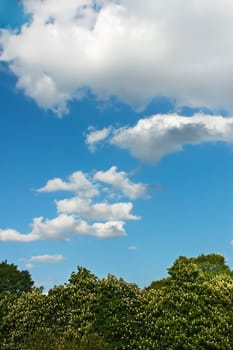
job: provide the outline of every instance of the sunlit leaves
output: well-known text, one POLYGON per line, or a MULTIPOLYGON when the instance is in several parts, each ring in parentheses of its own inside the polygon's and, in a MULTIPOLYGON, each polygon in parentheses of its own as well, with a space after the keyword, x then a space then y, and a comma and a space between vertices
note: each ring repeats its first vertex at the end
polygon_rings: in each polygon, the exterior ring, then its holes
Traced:
POLYGON ((72 273, 68 283, 52 288, 46 296, 39 289, 17 295, 6 292, 0 293, 0 350, 58 349, 97 350, 199 350, 207 349, 214 350, 233 350, 233 284, 232 273, 221 256, 214 254, 193 258, 179 257, 169 269, 169 277, 155 283, 148 288, 141 290, 134 284, 125 281, 112 275, 99 279, 85 268, 79 267, 77 271, 72 273))

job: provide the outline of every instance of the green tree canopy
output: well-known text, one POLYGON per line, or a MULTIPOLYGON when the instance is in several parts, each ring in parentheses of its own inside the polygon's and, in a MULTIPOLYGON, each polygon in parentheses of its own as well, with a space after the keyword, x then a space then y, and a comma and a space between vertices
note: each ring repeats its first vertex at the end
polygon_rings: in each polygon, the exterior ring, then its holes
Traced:
POLYGON ((34 286, 34 282, 31 277, 30 273, 26 270, 20 271, 17 266, 17 265, 12 264, 8 264, 7 261, 2 261, 0 264, 0 292, 5 292, 5 291, 9 292, 13 294, 20 294, 23 292, 27 292, 31 291, 33 286, 34 286))
POLYGON ((208 279, 208 278, 212 279, 216 276, 225 275, 229 277, 233 277, 233 273, 227 265, 225 259, 222 255, 218 254, 208 254, 206 255, 202 254, 201 256, 188 258, 184 256, 181 256, 177 259, 175 261, 172 267, 168 268, 168 273, 172 279, 182 280, 182 279, 186 280, 191 280, 201 276, 208 279))
POLYGON ((223 256, 219 254, 209 254, 205 255, 203 254, 195 258, 190 258, 190 260, 194 262, 198 267, 199 271, 203 272, 206 276, 214 277, 215 276, 223 274, 231 276, 233 276, 232 272, 229 267, 226 263, 224 256, 223 256))
MULTIPOLYGON (((201 255, 195 258, 179 257, 168 270, 169 276, 142 290, 134 284, 128 283, 122 279, 109 274, 106 278, 99 279, 87 269, 79 266, 77 271, 72 273, 68 283, 52 288, 47 295, 42 293, 39 289, 34 288, 28 293, 4 291, 0 292, 0 350, 9 350, 49 349, 108 350, 133 350, 137 349, 146 350, 233 350, 233 283, 232 272, 221 255, 216 254, 201 255)), ((0 264, 9 270, 9 266, 19 272, 15 265, 9 265, 6 261, 0 264)))

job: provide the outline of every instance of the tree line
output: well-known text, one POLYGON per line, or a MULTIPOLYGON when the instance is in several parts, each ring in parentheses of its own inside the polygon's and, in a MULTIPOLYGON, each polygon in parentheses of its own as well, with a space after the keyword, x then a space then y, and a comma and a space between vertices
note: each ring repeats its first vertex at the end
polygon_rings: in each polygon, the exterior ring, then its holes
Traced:
POLYGON ((148 287, 141 289, 135 284, 127 282, 110 274, 104 278, 100 279, 84 267, 80 267, 72 273, 67 283, 50 289, 48 294, 43 294, 41 287, 36 289, 28 271, 19 271, 16 265, 3 261, 0 265, 0 350, 107 350, 201 350, 206 349, 215 350, 233 350, 233 273, 227 265, 223 256, 217 254, 199 255, 195 258, 179 257, 168 270, 168 276, 158 281, 153 281, 148 287))

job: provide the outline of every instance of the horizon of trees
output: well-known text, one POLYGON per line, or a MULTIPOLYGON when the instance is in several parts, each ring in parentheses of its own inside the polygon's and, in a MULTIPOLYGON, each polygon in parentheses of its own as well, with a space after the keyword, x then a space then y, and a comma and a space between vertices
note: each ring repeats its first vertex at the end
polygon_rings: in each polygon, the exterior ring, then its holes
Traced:
POLYGON ((233 272, 226 263, 224 257, 218 254, 209 254, 191 258, 180 256, 168 270, 168 276, 158 281, 154 281, 147 287, 141 290, 136 284, 127 282, 110 274, 104 278, 100 279, 84 267, 78 267, 77 271, 72 273, 67 283, 51 288, 47 294, 43 294, 42 288, 36 288, 28 271, 19 271, 16 265, 3 261, 0 265, 0 349, 5 350, 61 350, 65 349, 90 350, 138 350, 201 350, 205 349, 232 350, 233 346, 233 272))

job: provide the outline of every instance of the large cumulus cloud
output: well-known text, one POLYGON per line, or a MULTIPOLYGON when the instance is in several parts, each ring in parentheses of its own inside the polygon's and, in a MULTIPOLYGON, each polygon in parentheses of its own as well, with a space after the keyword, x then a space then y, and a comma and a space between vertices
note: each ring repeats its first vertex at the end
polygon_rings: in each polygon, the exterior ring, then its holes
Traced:
POLYGON ((233 2, 229 0, 148 0, 144 2, 136 0, 59 0, 49 0, 43 1, 23 0, 24 10, 32 15, 30 22, 22 26, 18 33, 2 29, 0 43, 2 49, 1 60, 7 62, 18 79, 17 86, 44 108, 52 109, 61 115, 67 112, 67 101, 85 96, 86 91, 91 91, 99 99, 107 99, 113 96, 135 107, 143 107, 154 97, 163 95, 176 99, 177 105, 206 106, 213 109, 222 107, 232 110, 233 42, 232 36, 233 22, 233 2))

